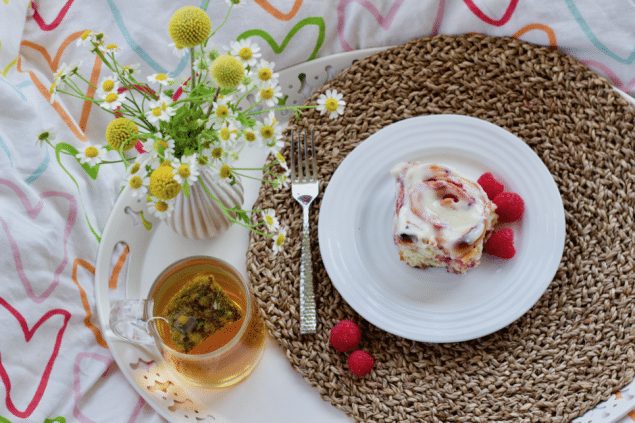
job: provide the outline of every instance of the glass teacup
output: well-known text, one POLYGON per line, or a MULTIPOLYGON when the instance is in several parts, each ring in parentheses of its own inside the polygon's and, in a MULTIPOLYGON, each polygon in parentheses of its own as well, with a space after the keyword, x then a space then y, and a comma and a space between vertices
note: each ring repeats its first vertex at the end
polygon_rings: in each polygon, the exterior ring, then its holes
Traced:
POLYGON ((201 387, 214 388, 231 386, 247 377, 256 366, 262 354, 265 340, 265 328, 247 283, 237 270, 227 263, 219 259, 205 256, 194 256, 175 262, 163 271, 154 282, 146 299, 117 301, 113 303, 110 314, 110 327, 115 334, 127 341, 138 344, 154 344, 166 363, 181 377, 191 384, 201 387), (178 300, 180 304, 195 303, 200 308, 201 303, 214 309, 220 307, 215 299, 209 304, 202 302, 198 293, 191 288, 193 278, 200 279, 201 275, 212 275, 222 292, 222 300, 226 300, 233 310, 240 310, 233 319, 208 336, 200 336, 196 328, 209 326, 202 317, 173 319, 174 303, 178 300), (180 343, 182 339, 198 341, 187 344, 180 343), (192 298, 184 297, 184 292, 191 292, 192 298))

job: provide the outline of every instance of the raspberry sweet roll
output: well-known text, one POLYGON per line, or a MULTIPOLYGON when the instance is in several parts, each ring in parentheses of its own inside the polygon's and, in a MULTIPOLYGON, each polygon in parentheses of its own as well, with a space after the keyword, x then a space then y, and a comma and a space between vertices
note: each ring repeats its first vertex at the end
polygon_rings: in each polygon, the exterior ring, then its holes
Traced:
POLYGON ((413 161, 399 164, 391 172, 396 179, 397 194, 394 221, 394 240, 399 250, 400 258, 410 266, 422 268, 433 267, 444 267, 451 273, 464 273, 469 269, 479 265, 484 243, 496 223, 496 205, 489 200, 487 195, 479 185, 444 166, 413 161))

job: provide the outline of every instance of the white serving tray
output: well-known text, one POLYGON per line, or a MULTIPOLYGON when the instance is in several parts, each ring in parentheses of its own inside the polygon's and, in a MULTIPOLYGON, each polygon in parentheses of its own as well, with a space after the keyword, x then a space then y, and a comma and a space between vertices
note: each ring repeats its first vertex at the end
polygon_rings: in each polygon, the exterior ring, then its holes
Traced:
MULTIPOLYGON (((113 334, 108 325, 110 302, 124 297, 139 298, 145 295, 157 275, 169 264, 181 258, 192 255, 209 255, 221 258, 229 262, 246 276, 246 255, 249 235, 246 229, 236 226, 212 241, 191 241, 178 236, 151 216, 144 216, 154 227, 151 232, 145 229, 137 212, 143 208, 125 189, 116 202, 105 228, 97 255, 95 287, 97 315, 105 338, 116 362, 129 383, 149 405, 170 422, 249 422, 253 421, 274 422, 300 421, 304 423, 350 421, 343 413, 320 399, 318 392, 310 386, 291 368, 279 347, 269 337, 262 361, 250 377, 235 387, 222 390, 207 390, 183 387, 169 370, 161 365, 151 351, 122 341, 113 334), (126 272, 122 274, 117 289, 108 289, 113 253, 123 241, 130 249, 126 272)), ((279 71, 282 90, 289 96, 288 104, 300 104, 317 88, 357 60, 388 48, 384 47, 338 54, 318 59, 279 71)), ((635 406, 635 382, 622 391, 622 399, 613 398, 577 420, 584 423, 620 421, 635 406)), ((250 208, 257 196, 259 187, 257 181, 244 180, 245 206, 250 208)), ((265 155, 252 149, 239 163, 245 167, 259 167, 265 160, 265 155)), ((635 100, 618 90, 622 95, 635 105, 635 100)))

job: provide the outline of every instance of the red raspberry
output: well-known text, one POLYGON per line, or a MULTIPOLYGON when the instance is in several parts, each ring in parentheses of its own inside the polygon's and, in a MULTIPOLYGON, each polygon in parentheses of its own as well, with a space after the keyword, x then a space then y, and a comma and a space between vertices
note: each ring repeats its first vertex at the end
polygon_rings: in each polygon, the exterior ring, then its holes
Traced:
POLYGON ((330 335, 330 343, 338 352, 347 352, 351 351, 357 347, 361 340, 361 332, 357 324, 350 320, 342 320, 335 325, 331 330, 330 335))
POLYGON ((348 358, 348 368, 355 376, 362 377, 370 373, 374 365, 374 360, 372 356, 368 353, 364 351, 360 350, 355 350, 348 358))
POLYGON ((497 180, 495 178, 492 173, 488 172, 483 174, 478 178, 477 182, 483 189, 486 193, 489 199, 492 200, 500 193, 504 191, 504 185, 497 180))
POLYGON ((524 201, 518 194, 511 192, 502 192, 496 196, 493 200, 497 207, 496 212, 499 218, 499 222, 514 222, 521 219, 524 212, 524 201))
POLYGON ((492 233, 491 235, 485 244, 485 252, 494 256, 506 259, 510 259, 515 256, 514 239, 514 234, 511 228, 503 228, 492 233))

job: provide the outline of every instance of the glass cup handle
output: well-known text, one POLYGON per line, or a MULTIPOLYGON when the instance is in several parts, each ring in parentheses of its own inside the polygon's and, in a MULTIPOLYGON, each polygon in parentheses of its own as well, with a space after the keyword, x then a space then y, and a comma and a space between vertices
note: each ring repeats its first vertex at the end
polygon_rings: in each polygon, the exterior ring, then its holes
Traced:
POLYGON ((109 319, 109 324, 113 333, 124 340, 131 343, 138 344, 155 344, 155 340, 151 334, 149 326, 154 320, 160 319, 165 320, 163 317, 157 317, 147 318, 148 315, 147 310, 152 310, 153 303, 152 300, 128 300, 120 300, 112 302, 109 319))

